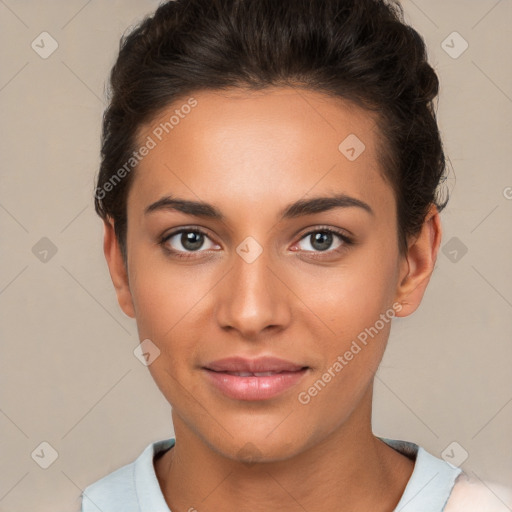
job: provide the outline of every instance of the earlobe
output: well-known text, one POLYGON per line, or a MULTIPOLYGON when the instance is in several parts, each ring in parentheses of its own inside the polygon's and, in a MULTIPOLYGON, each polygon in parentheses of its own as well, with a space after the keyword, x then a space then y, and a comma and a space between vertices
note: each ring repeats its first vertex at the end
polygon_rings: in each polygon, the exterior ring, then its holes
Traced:
POLYGON ((131 318, 135 318, 135 311, 128 279, 127 269, 124 263, 119 244, 115 235, 114 226, 114 220, 110 219, 104 222, 104 238, 103 247, 105 256, 109 270, 110 275, 115 288, 119 305, 125 314, 131 318))
POLYGON ((395 315, 403 317, 410 315, 419 307, 434 268, 441 239, 442 231, 439 213, 435 205, 431 205, 420 232, 409 244, 407 252, 402 262, 400 275, 395 300, 401 304, 403 308, 395 315))

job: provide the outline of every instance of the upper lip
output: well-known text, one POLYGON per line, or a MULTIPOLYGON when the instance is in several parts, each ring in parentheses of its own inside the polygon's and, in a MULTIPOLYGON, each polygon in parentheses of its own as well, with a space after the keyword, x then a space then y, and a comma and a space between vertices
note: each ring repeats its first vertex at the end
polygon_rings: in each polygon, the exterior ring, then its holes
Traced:
POLYGON ((275 357, 266 356, 253 359, 249 359, 235 356, 214 361, 207 364, 203 368, 219 372, 271 372, 294 371, 298 371, 307 367, 299 364, 275 357))

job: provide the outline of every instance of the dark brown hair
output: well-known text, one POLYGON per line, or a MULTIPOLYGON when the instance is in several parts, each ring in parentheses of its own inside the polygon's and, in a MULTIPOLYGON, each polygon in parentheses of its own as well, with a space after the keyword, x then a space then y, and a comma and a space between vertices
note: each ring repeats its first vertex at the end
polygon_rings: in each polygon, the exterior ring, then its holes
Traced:
POLYGON ((427 61, 426 46, 420 35, 405 23, 401 5, 381 0, 173 0, 165 3, 121 39, 119 55, 111 71, 109 105, 104 114, 100 168, 95 191, 95 210, 103 219, 112 218, 119 243, 126 264, 127 197, 133 175, 127 161, 137 170, 133 156, 136 150, 138 129, 175 101, 200 90, 218 90, 236 87, 252 90, 273 86, 299 87, 346 99, 376 114, 380 135, 379 159, 385 176, 393 188, 396 200, 399 247, 403 255, 409 236, 418 234, 431 203, 442 210, 449 200, 440 203, 438 186, 445 172, 445 159, 433 105, 439 86, 438 77, 427 61))

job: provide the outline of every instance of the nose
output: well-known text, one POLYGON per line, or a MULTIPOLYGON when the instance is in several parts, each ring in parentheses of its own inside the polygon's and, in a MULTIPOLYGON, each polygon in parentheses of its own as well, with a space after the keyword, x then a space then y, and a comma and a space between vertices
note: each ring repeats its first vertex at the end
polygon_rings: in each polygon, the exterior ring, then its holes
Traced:
POLYGON ((249 262, 236 253, 233 258, 233 266, 221 282, 216 299, 216 318, 219 325, 223 330, 236 331, 241 338, 255 341, 273 331, 278 332, 286 328, 290 322, 291 316, 289 300, 291 292, 287 286, 282 272, 277 269, 277 265, 270 260, 268 252, 264 250, 254 261, 249 262))

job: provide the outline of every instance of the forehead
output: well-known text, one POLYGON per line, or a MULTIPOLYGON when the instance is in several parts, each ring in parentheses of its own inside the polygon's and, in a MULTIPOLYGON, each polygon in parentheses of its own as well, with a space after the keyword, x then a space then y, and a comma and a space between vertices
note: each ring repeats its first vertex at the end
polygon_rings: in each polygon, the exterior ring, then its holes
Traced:
POLYGON ((236 89, 225 91, 200 91, 176 101, 163 110, 149 123, 141 127, 138 136, 139 146, 150 140, 152 148, 137 166, 129 195, 128 207, 139 211, 167 194, 233 207, 233 213, 244 207, 260 207, 280 209, 282 205, 308 194, 345 193, 371 203, 389 199, 391 190, 383 178, 377 155, 379 136, 374 115, 349 102, 314 91, 284 87, 253 91, 236 89))

